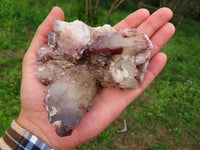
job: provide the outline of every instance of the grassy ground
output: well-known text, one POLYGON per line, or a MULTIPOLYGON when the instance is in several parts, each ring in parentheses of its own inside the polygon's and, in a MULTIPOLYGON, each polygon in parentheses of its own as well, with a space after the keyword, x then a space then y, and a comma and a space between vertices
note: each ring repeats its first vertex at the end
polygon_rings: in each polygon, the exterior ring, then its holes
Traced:
MULTIPOLYGON (((77 149, 98 149, 156 149, 165 150, 178 149, 182 150, 195 149, 200 149, 200 88, 200 66, 200 41, 200 24, 191 20, 184 19, 180 27, 176 32, 174 36, 163 49, 162 51, 166 53, 168 57, 168 61, 166 66, 162 72, 145 92, 138 98, 104 131, 97 137, 91 141, 78 147, 77 149), (124 133, 118 133, 117 131, 124 128, 123 120, 126 120, 128 131, 124 133)), ((13 119, 17 118, 20 108, 20 96, 19 96, 21 77, 21 66, 23 56, 28 46, 37 27, 42 21, 54 5, 60 6, 64 10, 67 22, 77 19, 81 19, 93 25, 101 25, 109 5, 107 1, 98 9, 98 16, 93 16, 93 19, 88 21, 84 14, 84 4, 77 0, 61 1, 36 1, 32 0, 28 1, 23 0, 19 1, 1 0, 0 7, 0 97, 0 136, 10 124, 13 119)), ((127 0, 119 9, 112 13, 111 17, 106 22, 113 25, 130 13, 137 6, 127 0)))

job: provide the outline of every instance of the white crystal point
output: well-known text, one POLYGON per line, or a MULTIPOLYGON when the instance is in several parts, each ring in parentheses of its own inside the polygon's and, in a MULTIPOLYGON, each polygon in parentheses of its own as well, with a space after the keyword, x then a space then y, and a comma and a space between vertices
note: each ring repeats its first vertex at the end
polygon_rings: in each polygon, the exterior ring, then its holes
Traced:
POLYGON ((74 58, 78 59, 83 53, 85 49, 87 49, 90 44, 92 40, 91 37, 91 33, 89 28, 86 24, 81 21, 77 20, 69 23, 56 19, 54 23, 54 30, 58 36, 58 43, 59 50, 63 51, 65 55, 66 54, 71 56, 74 58))

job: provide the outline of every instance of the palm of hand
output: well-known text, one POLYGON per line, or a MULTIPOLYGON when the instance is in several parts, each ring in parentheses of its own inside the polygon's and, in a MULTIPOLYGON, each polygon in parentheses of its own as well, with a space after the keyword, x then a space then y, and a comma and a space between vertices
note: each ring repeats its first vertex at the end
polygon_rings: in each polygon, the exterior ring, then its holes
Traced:
POLYGON ((47 114, 45 109, 43 106, 44 97, 45 97, 44 91, 45 87, 35 76, 35 70, 36 50, 42 45, 47 42, 47 33, 53 29, 53 24, 54 18, 58 18, 64 21, 64 15, 61 9, 56 6, 50 13, 42 24, 40 25, 26 54, 23 63, 21 93, 21 100, 22 106, 18 121, 19 124, 37 136, 49 145, 57 149, 69 149, 81 144, 93 138, 105 129, 126 107, 129 104, 146 88, 162 69, 166 62, 166 56, 162 53, 158 53, 160 49, 170 38, 173 34, 175 29, 173 25, 167 22, 171 19, 172 15, 171 11, 166 8, 162 8, 150 16, 148 11, 144 9, 139 10, 133 13, 120 22, 115 27, 116 29, 133 28, 138 28, 144 32, 150 37, 154 47, 151 57, 150 63, 143 82, 139 86, 139 87, 133 90, 121 90, 113 88, 106 88, 100 91, 95 97, 90 111, 85 114, 79 123, 75 128, 72 135, 67 137, 58 137, 55 132, 53 127, 48 122, 47 114))

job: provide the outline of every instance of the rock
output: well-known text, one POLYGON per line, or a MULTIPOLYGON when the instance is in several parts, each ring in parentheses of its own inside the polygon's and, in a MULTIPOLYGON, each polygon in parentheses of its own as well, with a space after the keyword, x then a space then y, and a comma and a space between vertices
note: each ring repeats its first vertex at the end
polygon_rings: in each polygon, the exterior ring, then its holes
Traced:
POLYGON ((148 66, 151 51, 153 47, 148 37, 143 33, 137 29, 128 29, 117 31, 109 25, 93 28, 88 26, 82 22, 77 20, 69 23, 56 19, 55 18, 54 27, 54 31, 49 32, 48 37, 48 44, 43 45, 37 52, 36 69, 36 75, 43 84, 47 85, 46 91, 45 106, 48 114, 49 122, 56 127, 56 133, 60 136, 66 136, 71 134, 75 125, 79 122, 81 118, 88 109, 96 93, 98 88, 109 87, 115 87, 124 89, 131 88, 136 88, 143 79, 145 73, 148 66))

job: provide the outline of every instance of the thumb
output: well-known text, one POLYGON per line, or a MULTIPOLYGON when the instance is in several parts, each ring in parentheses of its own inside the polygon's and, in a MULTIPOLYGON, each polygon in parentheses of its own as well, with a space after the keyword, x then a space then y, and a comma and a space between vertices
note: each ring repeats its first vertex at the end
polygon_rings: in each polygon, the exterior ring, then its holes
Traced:
POLYGON ((55 18, 57 18, 61 20, 64 20, 64 13, 61 8, 57 7, 54 7, 50 12, 43 22, 42 23, 38 28, 35 35, 25 56, 24 59, 23 65, 31 65, 35 62, 36 56, 36 52, 43 44, 47 43, 47 36, 48 32, 53 30, 53 23, 55 18))

